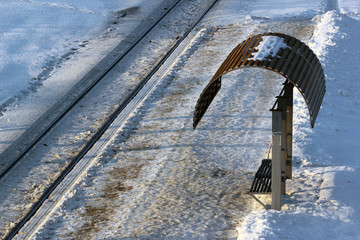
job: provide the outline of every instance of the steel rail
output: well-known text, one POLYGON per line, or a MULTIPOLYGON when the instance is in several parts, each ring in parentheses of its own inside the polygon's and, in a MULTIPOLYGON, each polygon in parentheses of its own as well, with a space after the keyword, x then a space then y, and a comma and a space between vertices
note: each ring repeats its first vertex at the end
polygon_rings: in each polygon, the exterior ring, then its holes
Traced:
POLYGON ((217 2, 217 0, 215 0, 210 6, 190 28, 184 34, 181 38, 177 40, 176 44, 163 56, 161 60, 152 70, 141 82, 131 94, 126 99, 115 111, 109 118, 101 128, 95 133, 86 145, 78 154, 76 157, 47 190, 43 194, 40 198, 34 205, 31 209, 10 232, 4 239, 12 239, 26 223, 30 220, 43 204, 49 197, 56 188, 73 169, 77 164, 87 153, 95 144, 101 137, 109 127, 114 121, 119 114, 120 114, 139 92, 149 80, 159 69, 165 62, 175 50, 184 40, 190 33, 200 22, 205 16, 213 7, 217 2))
POLYGON ((177 0, 166 12, 157 19, 153 25, 149 28, 136 40, 127 48, 125 52, 118 57, 115 61, 111 63, 111 65, 104 69, 103 73, 82 92, 78 98, 77 98, 53 120, 50 123, 41 133, 37 136, 12 160, 0 171, 0 179, 4 177, 28 152, 57 124, 67 113, 93 89, 111 70, 137 45, 140 41, 144 39, 149 32, 172 10, 181 0, 177 0))

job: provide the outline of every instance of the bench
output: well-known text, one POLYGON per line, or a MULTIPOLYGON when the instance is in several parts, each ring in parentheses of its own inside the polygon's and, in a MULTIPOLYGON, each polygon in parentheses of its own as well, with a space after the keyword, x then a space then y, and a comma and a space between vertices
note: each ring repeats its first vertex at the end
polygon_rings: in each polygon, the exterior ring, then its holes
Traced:
POLYGON ((251 196, 265 208, 268 209, 254 194, 270 194, 271 192, 271 173, 272 169, 271 168, 272 164, 271 163, 271 159, 263 159, 259 168, 255 174, 255 176, 250 189, 248 193, 251 196))

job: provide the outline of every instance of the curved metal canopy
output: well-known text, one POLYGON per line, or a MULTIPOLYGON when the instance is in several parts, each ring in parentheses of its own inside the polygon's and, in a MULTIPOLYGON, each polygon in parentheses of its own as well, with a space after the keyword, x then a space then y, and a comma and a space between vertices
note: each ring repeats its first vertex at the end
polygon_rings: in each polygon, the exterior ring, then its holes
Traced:
POLYGON ((224 74, 243 67, 259 67, 274 71, 282 75, 298 89, 304 98, 309 110, 311 127, 313 127, 321 105, 326 90, 325 83, 325 78, 322 67, 317 57, 308 46, 299 40, 291 36, 279 33, 265 33, 252 36, 235 47, 227 57, 203 91, 198 100, 195 109, 193 123, 194 129, 200 121, 221 87, 221 78, 224 74))

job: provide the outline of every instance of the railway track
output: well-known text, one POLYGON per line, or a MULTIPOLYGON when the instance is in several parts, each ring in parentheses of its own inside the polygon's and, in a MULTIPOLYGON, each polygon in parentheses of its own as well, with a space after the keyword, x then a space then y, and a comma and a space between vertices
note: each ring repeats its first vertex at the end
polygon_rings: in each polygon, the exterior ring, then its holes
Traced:
MULTIPOLYGON (((51 112, 56 112, 55 117, 49 116, 51 120, 47 122, 45 127, 40 133, 33 136, 31 141, 22 149, 19 152, 13 159, 0 170, 0 179, 8 173, 11 168, 17 164, 55 125, 77 104, 78 104, 80 100, 84 98, 88 92, 96 86, 117 64, 139 44, 148 34, 167 14, 173 10, 173 8, 182 0, 178 0, 163 14, 138 38, 120 55, 116 56, 105 66, 99 71, 99 67, 97 66, 86 75, 84 77, 79 83, 78 85, 83 83, 85 81, 91 80, 89 85, 84 88, 77 96, 64 104, 62 101, 60 106, 55 106, 56 109, 51 110, 51 112), (95 75, 95 78, 91 79, 89 75, 95 75), (95 70, 99 73, 94 74, 95 70)), ((67 95, 72 95, 75 93, 71 92, 67 95)), ((8 153, 5 153, 1 155, 8 155, 8 153)), ((76 85, 75 88, 79 88, 76 85)))
MULTIPOLYGON (((61 200, 63 195, 69 190, 89 167, 92 160, 98 155, 111 139, 114 134, 124 123, 140 104, 146 99, 156 86, 169 68, 174 64, 183 51, 185 51, 192 39, 196 37, 197 31, 194 30, 201 20, 215 4, 216 0, 211 2, 207 2, 208 6, 204 7, 196 19, 167 51, 163 54, 161 58, 124 100, 111 113, 94 134, 91 135, 86 143, 71 161, 50 185, 46 187, 40 197, 23 216, 12 222, 15 222, 3 238, 8 239, 27 239, 32 237, 36 231, 44 222, 46 218, 58 205, 61 200)), ((34 149, 42 147, 45 144, 41 142, 72 110, 77 107, 86 96, 107 76, 120 64, 125 57, 133 51, 143 41, 147 41, 151 32, 157 26, 161 24, 165 17, 177 8, 185 0, 178 0, 148 29, 135 41, 131 45, 124 53, 117 57, 110 65, 106 66, 91 84, 77 97, 70 103, 61 107, 61 112, 57 114, 55 118, 51 120, 43 131, 38 135, 12 160, 0 171, 0 181, 8 175, 34 149)))

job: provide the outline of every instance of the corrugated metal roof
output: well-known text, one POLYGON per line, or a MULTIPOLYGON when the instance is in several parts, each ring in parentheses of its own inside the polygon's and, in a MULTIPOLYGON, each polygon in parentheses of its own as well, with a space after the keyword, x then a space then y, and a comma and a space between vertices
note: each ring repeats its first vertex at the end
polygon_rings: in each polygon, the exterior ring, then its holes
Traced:
POLYGON ((195 109, 193 123, 195 129, 221 87, 221 79, 223 75, 231 71, 244 67, 259 67, 274 71, 282 75, 294 85, 300 92, 304 98, 309 110, 311 127, 313 127, 319 111, 326 90, 325 83, 325 78, 322 67, 317 57, 308 46, 299 40, 291 36, 279 33, 264 33, 249 37, 232 50, 203 91, 198 100, 195 109))

